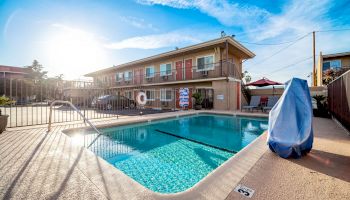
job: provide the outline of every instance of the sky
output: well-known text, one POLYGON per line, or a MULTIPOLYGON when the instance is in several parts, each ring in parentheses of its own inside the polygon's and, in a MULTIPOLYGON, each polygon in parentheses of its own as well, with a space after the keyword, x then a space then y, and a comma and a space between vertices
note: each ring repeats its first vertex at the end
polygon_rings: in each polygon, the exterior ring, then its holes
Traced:
POLYGON ((284 82, 293 77, 297 77, 310 80, 309 76, 312 70, 312 37, 310 32, 316 31, 316 54, 318 55, 320 51, 324 54, 350 51, 350 31, 345 29, 350 29, 350 0, 273 0, 236 0, 120 0, 116 1, 82 0, 64 0, 56 1, 34 0, 0 0, 0 65, 21 66, 29 66, 35 58, 41 63, 50 76, 64 74, 65 79, 82 79, 84 74, 97 70, 168 51, 220 37, 220 32, 224 30, 227 35, 235 35, 235 39, 255 53, 256 57, 243 63, 244 70, 248 71, 254 80, 264 77, 277 81, 284 82))

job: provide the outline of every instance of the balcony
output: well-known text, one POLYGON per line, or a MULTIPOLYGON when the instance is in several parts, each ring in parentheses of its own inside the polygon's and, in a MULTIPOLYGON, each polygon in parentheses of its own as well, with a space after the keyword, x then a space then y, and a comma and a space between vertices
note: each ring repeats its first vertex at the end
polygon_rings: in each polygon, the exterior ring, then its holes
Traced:
POLYGON ((112 83, 109 83, 108 86, 116 87, 127 86, 135 86, 153 84, 167 83, 171 82, 184 81, 195 80, 216 78, 225 77, 230 77, 240 79, 241 74, 234 64, 230 62, 223 61, 221 62, 208 64, 199 66, 195 66, 182 68, 178 68, 168 71, 158 72, 151 74, 134 75, 133 77, 128 78, 128 80, 121 79, 112 83))

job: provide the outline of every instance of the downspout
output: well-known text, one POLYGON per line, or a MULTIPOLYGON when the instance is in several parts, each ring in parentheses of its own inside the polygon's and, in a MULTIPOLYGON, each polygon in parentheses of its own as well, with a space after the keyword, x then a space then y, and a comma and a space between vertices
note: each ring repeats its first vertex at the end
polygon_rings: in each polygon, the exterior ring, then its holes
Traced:
POLYGON ((226 57, 225 66, 226 64, 226 71, 227 69, 226 74, 227 78, 228 76, 228 42, 226 39, 225 43, 226 57))
POLYGON ((186 74, 185 67, 185 63, 184 54, 182 54, 182 76, 183 80, 186 80, 186 74))
POLYGON ((223 75, 223 59, 222 61, 223 58, 221 48, 219 53, 220 55, 220 66, 221 70, 220 68, 221 72, 221 78, 223 75))
POLYGON ((226 73, 227 87, 226 85, 227 93, 227 108, 229 111, 230 104, 229 106, 230 102, 230 95, 229 86, 228 71, 228 42, 226 39, 225 43, 226 59, 225 65, 226 67, 226 73))

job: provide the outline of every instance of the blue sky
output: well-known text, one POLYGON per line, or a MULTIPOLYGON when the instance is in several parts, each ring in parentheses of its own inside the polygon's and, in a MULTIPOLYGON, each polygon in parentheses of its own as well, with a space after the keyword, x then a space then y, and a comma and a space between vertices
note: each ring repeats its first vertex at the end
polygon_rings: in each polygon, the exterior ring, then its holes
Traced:
MULTIPOLYGON (((78 79, 85 73, 119 64, 174 49, 219 37, 221 31, 236 35, 236 41, 249 42, 243 44, 258 56, 244 63, 244 69, 250 72, 254 80, 264 76, 282 82, 287 80, 294 76, 306 79, 312 68, 312 37, 308 35, 295 43, 285 43, 297 39, 314 30, 350 29, 350 0, 310 0, 306 1, 294 0, 281 1, 227 0, 131 0, 109 1, 72 0, 50 1, 40 0, 22 1, 0 0, 0 65, 24 66, 29 65, 35 59, 39 60, 51 76, 63 73, 67 79, 78 79), (279 45, 257 45, 247 43, 270 44, 284 43, 279 45), (274 56, 270 56, 285 48, 287 48, 274 56)), ((350 51, 350 31, 320 32, 316 33, 317 45, 317 52, 330 53, 346 51, 350 51)))

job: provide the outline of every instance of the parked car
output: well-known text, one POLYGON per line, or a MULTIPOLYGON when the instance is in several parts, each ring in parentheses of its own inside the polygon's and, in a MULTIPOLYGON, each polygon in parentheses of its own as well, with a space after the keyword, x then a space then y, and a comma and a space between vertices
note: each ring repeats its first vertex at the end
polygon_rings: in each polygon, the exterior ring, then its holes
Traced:
POLYGON ((110 110, 114 108, 130 108, 132 109, 136 107, 136 105, 135 101, 127 98, 127 97, 115 95, 103 95, 105 96, 101 96, 93 100, 91 104, 93 108, 110 110))
POLYGON ((15 103, 15 105, 26 105, 30 103, 31 102, 25 99, 18 99, 15 103))

